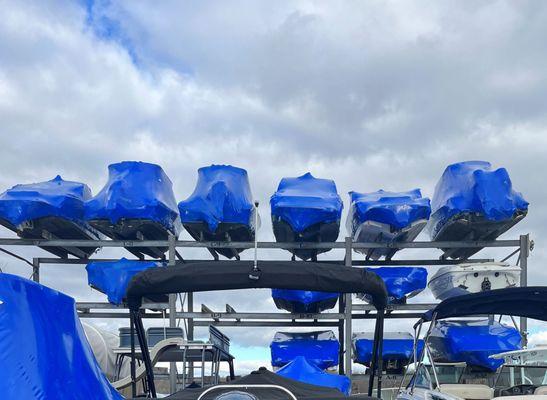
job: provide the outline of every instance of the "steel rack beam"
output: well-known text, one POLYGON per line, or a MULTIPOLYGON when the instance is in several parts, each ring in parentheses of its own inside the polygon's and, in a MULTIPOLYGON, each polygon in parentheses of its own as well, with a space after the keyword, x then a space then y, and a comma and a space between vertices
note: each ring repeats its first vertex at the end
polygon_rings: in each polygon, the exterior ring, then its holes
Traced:
MULTIPOLYGON (((146 240, 121 241, 117 240, 56 240, 34 239, 0 238, 0 246, 36 246, 59 247, 168 247, 171 243, 167 240, 162 241, 146 240)), ((403 249, 407 248, 422 249, 430 249, 465 248, 520 247, 520 240, 497 240, 495 241, 424 241, 389 243, 352 243, 352 249, 403 249)), ((258 248, 277 249, 344 249, 346 245, 344 242, 301 243, 257 242, 258 248)), ((249 249, 255 246, 255 242, 213 242, 181 241, 177 240, 174 244, 175 247, 194 248, 236 248, 249 249)))

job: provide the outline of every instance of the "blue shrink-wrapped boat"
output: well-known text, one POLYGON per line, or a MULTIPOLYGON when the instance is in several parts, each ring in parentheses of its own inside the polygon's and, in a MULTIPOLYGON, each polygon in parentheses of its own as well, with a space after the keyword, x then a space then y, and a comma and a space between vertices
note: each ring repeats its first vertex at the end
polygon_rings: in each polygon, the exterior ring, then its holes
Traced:
MULTIPOLYGON (((132 241, 139 240, 168 240, 169 234, 178 235, 181 229, 179 214, 171 182, 161 167, 157 165, 143 162, 129 161, 112 164, 108 167, 109 176, 107 183, 97 195, 85 203, 85 219, 94 227, 112 239, 132 241)), ((162 259, 167 248, 149 247, 127 247, 126 249, 141 259, 145 254, 162 259)))
MULTIPOLYGON (((354 243, 382 243, 405 242, 413 241, 426 225, 431 211, 429 198, 423 198, 419 189, 406 192, 390 192, 382 190, 371 193, 365 193, 349 192, 351 204, 346 223, 347 229, 354 243)), ((398 249, 356 249, 356 251, 365 254, 367 259, 377 260, 383 256, 389 261, 398 249)))
POLYGON ((2 366, 0 372, 0 391, 2 399, 37 399, 82 400, 92 399, 119 400, 124 399, 109 383, 96 360, 87 339, 77 314, 74 299, 64 294, 34 282, 14 275, 1 273, 0 279, 0 362, 2 366))
POLYGON ((276 332, 273 340, 270 345, 272 367, 278 368, 284 366, 300 356, 306 358, 308 362, 323 370, 333 367, 338 365, 339 353, 340 344, 332 331, 315 331, 313 332, 276 332))
MULTIPOLYGON (((436 186, 432 202, 432 214, 428 225, 428 229, 432 240, 439 241, 484 241, 494 240, 526 216, 529 203, 523 198, 522 194, 514 190, 508 173, 505 168, 494 169, 489 162, 479 161, 468 161, 453 164, 448 166, 436 186)), ((476 248, 468 249, 445 249, 445 257, 450 257, 456 259, 465 259, 480 250, 476 248)))
MULTIPOLYGON (((336 186, 333 180, 315 178, 309 172, 299 177, 293 178, 283 178, 280 182, 277 190, 271 197, 270 201, 272 222, 274 234, 277 241, 293 243, 310 242, 314 243, 325 242, 333 242, 337 240, 340 228, 340 222, 343 205, 342 201, 337 192, 336 186)), ((316 260, 318 254, 331 250, 329 249, 290 249, 294 256, 307 260, 311 259, 316 260)))
MULTIPOLYGON (((194 191, 188 199, 180 202, 178 206, 182 223, 184 227, 196 241, 225 241, 246 242, 255 241, 255 216, 256 210, 254 206, 247 171, 243 169, 228 165, 212 165, 198 169, 198 180, 194 191)), ((244 249, 226 248, 215 248, 210 250, 216 258, 218 252, 228 258, 236 257, 244 249)))
MULTIPOLYGON (((138 273, 151 268, 162 267, 166 266, 163 262, 128 260, 124 258, 117 261, 98 261, 87 264, 86 268, 88 276, 88 284, 95 289, 107 295, 108 299, 110 303, 118 305, 123 302, 127 287, 133 276, 138 273)), ((166 296, 160 296, 157 301, 165 300, 166 296)))
MULTIPOLYGON (((427 285, 427 269, 420 267, 381 267, 379 268, 370 268, 370 270, 380 276, 385 283, 388 294, 388 301, 392 304, 405 304, 407 299, 413 297, 423 291, 427 285)), ((364 300, 369 301, 368 295, 359 294, 359 297, 364 300)))
POLYGON ((334 308, 337 302, 339 294, 334 293, 298 290, 272 289, 272 297, 277 308, 294 313, 318 313, 322 311, 334 308))
POLYGON ((437 321, 428 340, 433 360, 437 362, 466 362, 468 366, 490 371, 494 371, 502 364, 502 360, 488 358, 494 354, 521 349, 521 336, 518 330, 495 321, 483 320, 468 321, 437 321))
MULTIPOLYGON (((385 332, 383 338, 382 361, 383 370, 390 374, 399 374, 404 371, 404 367, 413 362, 414 358, 414 338, 409 332, 385 332)), ((364 333, 357 333, 353 335, 353 355, 355 362, 369 367, 372 360, 374 332, 366 332, 364 333)), ((419 358, 424 346, 423 340, 419 339, 418 343, 416 356, 419 358)))
MULTIPOLYGON (((19 237, 27 239, 59 239, 84 240, 99 239, 99 234, 84 221, 84 202, 91 197, 91 192, 88 186, 82 183, 63 180, 59 175, 50 181, 28 184, 18 184, 0 195, 0 224, 15 232, 19 237)), ((70 254, 80 258, 86 258, 95 252, 96 248, 88 247, 42 247, 46 250, 60 257, 66 257, 70 254)))
POLYGON ((351 390, 351 379, 344 375, 340 375, 332 373, 325 372, 315 365, 309 362, 305 357, 299 356, 276 372, 281 376, 302 382, 319 386, 335 388, 346 395, 349 395, 351 390))

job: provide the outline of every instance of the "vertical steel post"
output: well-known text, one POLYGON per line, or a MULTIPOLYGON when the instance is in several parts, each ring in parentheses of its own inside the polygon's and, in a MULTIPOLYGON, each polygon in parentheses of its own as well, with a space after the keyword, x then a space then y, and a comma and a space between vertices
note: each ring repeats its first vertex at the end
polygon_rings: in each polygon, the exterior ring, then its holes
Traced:
POLYGON ((130 367, 131 373, 131 389, 132 397, 135 398, 137 394, 136 393, 136 365, 135 342, 135 327, 134 314, 130 310, 130 335, 131 357, 130 367))
MULTIPOLYGON (((174 235, 170 234, 168 239, 169 243, 168 254, 168 267, 174 267, 176 263, 175 256, 176 258, 176 238, 174 235)), ((169 328, 176 328, 176 294, 169 294, 169 328)), ((169 373, 170 393, 175 393, 177 389, 176 385, 177 383, 177 373, 176 362, 170 362, 169 373)))
POLYGON ((32 279, 33 281, 39 283, 40 281, 40 263, 38 258, 33 258, 32 262, 33 266, 33 270, 32 279))
MULTIPOLYGON (((345 367, 344 367, 346 375, 351 379, 352 373, 352 294, 347 292, 344 296, 345 309, 344 312, 344 320, 345 324, 344 331, 345 353, 345 367)), ((352 267, 352 241, 351 237, 345 237, 345 267, 352 267)))
MULTIPOLYGON (((530 243, 529 234, 524 235, 520 235, 520 266, 521 270, 520 283, 521 287, 527 287, 527 263, 529 255, 530 247, 530 243)), ((523 338, 523 345, 527 345, 527 318, 520 318, 520 326, 521 334, 523 338)))

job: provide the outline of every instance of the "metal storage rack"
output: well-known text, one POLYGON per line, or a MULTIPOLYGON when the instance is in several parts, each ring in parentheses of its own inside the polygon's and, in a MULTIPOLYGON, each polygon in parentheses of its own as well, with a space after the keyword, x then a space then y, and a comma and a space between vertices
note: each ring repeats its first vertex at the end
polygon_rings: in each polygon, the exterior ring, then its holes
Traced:
MULTIPOLYGON (((239 312, 226 304, 226 312, 215 312, 202 305, 201 311, 195 311, 193 293, 187 293, 186 309, 177 310, 176 295, 170 295, 169 304, 143 304, 144 318, 169 318, 169 327, 175 327, 178 319, 185 319, 187 323, 187 340, 193 340, 195 327, 211 325, 237 327, 337 327, 340 344, 340 355, 339 370, 341 374, 347 373, 351 374, 351 355, 352 323, 354 319, 375 319, 375 308, 366 304, 353 304, 351 295, 340 296, 338 312, 326 312, 319 314, 293 314, 281 311, 268 313, 254 312, 239 312), (151 309, 164 311, 160 313, 149 312, 151 309)), ((388 244, 372 243, 353 243, 349 237, 342 242, 326 243, 294 243, 256 242, 258 249, 343 249, 345 253, 344 259, 339 261, 327 260, 319 261, 348 267, 353 266, 439 266, 459 264, 465 262, 477 262, 494 261, 491 259, 448 260, 442 257, 434 259, 386 260, 373 261, 357 260, 353 259, 353 249, 443 249, 466 248, 508 248, 513 250, 504 260, 518 255, 518 263, 521 268, 521 286, 527 286, 528 258, 534 244, 527 233, 514 240, 431 242, 425 241, 388 244)), ((0 246, 97 247, 125 248, 130 247, 168 247, 168 267, 180 263, 198 262, 203 260, 183 259, 176 249, 193 248, 236 248, 251 249, 255 247, 255 242, 201 242, 176 240, 173 235, 167 241, 62 240, 0 239, 0 246)), ((115 306, 105 302, 97 303, 77 302, 77 309, 81 318, 128 318, 129 314, 119 311, 125 307, 115 306)), ((33 258, 31 262, 15 254, 0 247, 1 251, 22 260, 32 267, 32 277, 35 282, 40 282, 41 266, 49 264, 86 264, 91 261, 112 261, 112 259, 91 258, 87 259, 48 257, 33 258)), ((403 304, 390 306, 386 314, 386 318, 417 319, 423 312, 431 308, 436 304, 403 304)), ((526 341, 527 319, 521 319, 520 324, 521 333, 526 341)), ((171 390, 174 391, 176 386, 176 376, 171 373, 171 390)))

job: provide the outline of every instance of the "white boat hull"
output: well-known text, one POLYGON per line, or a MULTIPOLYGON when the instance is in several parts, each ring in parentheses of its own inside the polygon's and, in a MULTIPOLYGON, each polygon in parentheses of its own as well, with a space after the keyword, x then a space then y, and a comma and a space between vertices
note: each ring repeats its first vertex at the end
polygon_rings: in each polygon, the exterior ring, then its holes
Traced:
POLYGON ((520 275, 521 271, 519 267, 510 265, 506 263, 481 263, 479 264, 463 264, 444 267, 438 270, 428 283, 428 287, 437 299, 442 300, 455 296, 497 289, 512 287, 520 285, 520 275))
MULTIPOLYGON (((416 221, 403 229, 393 230, 390 225, 372 221, 366 221, 360 224, 356 230, 353 239, 354 243, 381 243, 404 242, 410 242, 415 239, 427 224, 427 219, 416 221)), ((376 260, 384 256, 389 260, 398 249, 356 249, 357 252, 365 254, 367 259, 376 260)))

